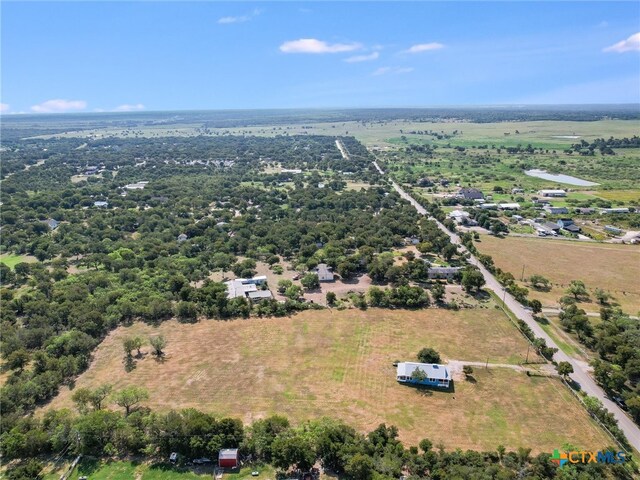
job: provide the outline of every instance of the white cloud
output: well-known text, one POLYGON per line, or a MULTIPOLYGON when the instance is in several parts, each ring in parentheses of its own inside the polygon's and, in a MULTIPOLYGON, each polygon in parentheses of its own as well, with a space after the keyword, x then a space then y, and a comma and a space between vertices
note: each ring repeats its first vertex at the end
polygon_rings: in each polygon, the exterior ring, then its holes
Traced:
POLYGON ((283 53, 308 53, 312 54, 335 53, 349 52, 361 49, 362 45, 358 43, 351 43, 347 44, 339 43, 332 44, 316 39, 308 38, 284 42, 279 48, 283 53))
POLYGON ((413 72, 414 68, 410 67, 386 67, 381 67, 375 70, 372 74, 374 76, 378 76, 388 74, 401 74, 413 72))
POLYGON ((119 106, 114 109, 114 111, 119 112, 125 112, 140 111, 145 109, 144 105, 140 103, 136 104, 124 104, 119 106))
POLYGON ((252 19, 252 18, 261 14, 262 10, 258 9, 254 9, 250 14, 239 16, 227 16, 219 18, 217 22, 219 24, 228 24, 241 23, 246 22, 252 19))
POLYGON ((219 18, 217 22, 219 24, 225 24, 240 23, 248 21, 251 17, 244 15, 246 16, 228 16, 219 18))
POLYGON ((604 48, 602 52, 612 52, 621 53, 631 51, 640 51, 640 32, 639 32, 632 35, 625 40, 619 42, 611 46, 604 48))
POLYGON ((606 28, 610 25, 609 24, 608 22, 603 20, 597 25, 595 26, 598 28, 606 28))
POLYGON ((0 103, 0 112, 3 113, 7 112, 11 109, 10 108, 9 104, 4 103, 0 103))
POLYGON ((355 63, 375 60, 379 58, 379 53, 376 51, 370 54, 366 55, 358 55, 354 56, 344 59, 345 62, 350 63, 355 63))
POLYGON ((76 111, 85 109, 87 105, 87 101, 78 100, 52 99, 36 105, 32 106, 31 110, 36 113, 63 113, 71 111, 76 111))
POLYGON ((440 49, 445 48, 443 44, 435 42, 430 42, 432 43, 418 44, 414 45, 405 51, 405 53, 419 53, 427 51, 431 51, 440 49))

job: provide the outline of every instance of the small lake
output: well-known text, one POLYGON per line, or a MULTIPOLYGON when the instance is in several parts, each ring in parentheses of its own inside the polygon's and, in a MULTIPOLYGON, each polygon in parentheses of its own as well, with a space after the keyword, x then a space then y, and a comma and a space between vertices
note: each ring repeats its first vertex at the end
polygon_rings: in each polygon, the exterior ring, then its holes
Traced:
POLYGON ((551 174, 543 170, 539 170, 536 169, 532 170, 525 170, 524 172, 526 175, 543 179, 571 185, 580 186, 594 186, 599 184, 568 175, 562 174, 551 174))

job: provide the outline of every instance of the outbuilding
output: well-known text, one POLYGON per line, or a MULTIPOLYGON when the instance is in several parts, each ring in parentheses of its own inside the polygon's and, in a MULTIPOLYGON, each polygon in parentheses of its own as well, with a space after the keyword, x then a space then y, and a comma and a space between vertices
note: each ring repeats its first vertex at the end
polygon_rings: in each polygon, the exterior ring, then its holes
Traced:
POLYGON ((218 462, 218 466, 224 468, 236 468, 239 464, 239 458, 238 449, 221 449, 219 452, 218 462))
POLYGON ((557 189, 557 190, 552 189, 549 189, 545 190, 539 190, 538 193, 540 196, 547 197, 566 197, 568 193, 564 190, 557 189))
POLYGON ((327 264, 322 263, 318 264, 315 270, 318 276, 319 282, 330 282, 334 281, 334 275, 330 268, 327 264))

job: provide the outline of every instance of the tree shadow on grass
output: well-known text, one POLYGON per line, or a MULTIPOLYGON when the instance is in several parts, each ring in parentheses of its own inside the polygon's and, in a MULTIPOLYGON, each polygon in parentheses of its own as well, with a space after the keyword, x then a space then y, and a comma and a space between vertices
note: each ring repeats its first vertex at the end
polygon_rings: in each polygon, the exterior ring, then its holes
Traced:
POLYGON ((542 325, 548 325, 550 324, 549 320, 545 317, 543 316, 538 316, 534 315, 534 320, 535 318, 536 322, 542 325))
POLYGON ((126 355, 124 361, 123 361, 126 373, 133 371, 136 367, 136 364, 135 359, 132 357, 134 356, 126 355))
POLYGON ((153 357, 157 364, 158 363, 162 364, 165 363, 167 360, 166 355, 167 354, 163 353, 159 355, 157 355, 153 354, 153 357))
POLYGON ((99 469, 101 464, 98 458, 90 457, 86 456, 82 458, 77 467, 78 476, 85 476, 89 477, 99 469))

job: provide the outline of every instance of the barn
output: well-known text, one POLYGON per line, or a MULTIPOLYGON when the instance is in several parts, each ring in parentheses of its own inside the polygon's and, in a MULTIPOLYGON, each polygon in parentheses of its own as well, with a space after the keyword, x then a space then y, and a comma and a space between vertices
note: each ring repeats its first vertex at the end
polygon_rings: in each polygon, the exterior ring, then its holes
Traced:
POLYGON ((239 464, 239 460, 238 449, 222 449, 219 451, 218 464, 219 467, 228 468, 236 468, 239 464))

